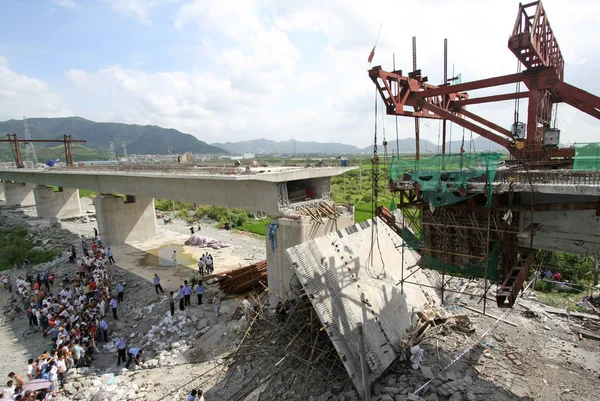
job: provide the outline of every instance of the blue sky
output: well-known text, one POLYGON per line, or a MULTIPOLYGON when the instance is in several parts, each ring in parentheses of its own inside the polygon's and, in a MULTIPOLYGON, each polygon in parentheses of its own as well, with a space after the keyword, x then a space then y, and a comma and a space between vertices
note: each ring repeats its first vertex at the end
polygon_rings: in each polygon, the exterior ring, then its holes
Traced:
MULTIPOLYGON (((517 62, 505 45, 518 10, 518 1, 414 0, 410 11, 398 1, 367 2, 355 0, 307 0, 300 2, 269 0, 212 1, 191 0, 4 0, 0 20, 0 120, 27 117, 79 116, 93 120, 156 125, 175 128, 209 142, 262 138, 342 142, 364 147, 372 141, 374 88, 367 75, 367 58, 382 20, 384 24, 374 62, 390 70, 393 52, 398 66, 408 72, 411 66, 411 36, 417 35, 419 66, 434 84, 441 79, 443 38, 449 38, 450 62, 466 81, 513 73, 517 62)), ((545 6, 566 60, 566 81, 599 95, 600 85, 596 77, 600 40, 600 6, 598 2, 545 0, 545 6)), ((599 140, 600 126, 593 118, 560 105, 558 120, 564 142, 599 140)), ((512 123, 514 104, 507 102, 493 106, 480 106, 472 110, 506 127, 512 123)), ((412 120, 400 118, 400 137, 412 136, 412 120)), ((392 138, 393 117, 380 117, 392 138)), ((431 142, 437 142, 437 123, 431 127, 431 142)), ((523 114, 527 102, 521 104, 523 114)))

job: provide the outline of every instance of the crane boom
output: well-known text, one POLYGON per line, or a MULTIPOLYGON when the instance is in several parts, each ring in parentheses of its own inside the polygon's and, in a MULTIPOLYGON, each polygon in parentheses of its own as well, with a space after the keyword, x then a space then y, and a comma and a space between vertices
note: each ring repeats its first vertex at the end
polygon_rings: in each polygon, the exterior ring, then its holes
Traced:
POLYGON ((553 104, 564 102, 600 120, 600 98, 590 93, 564 82, 564 60, 541 1, 519 6, 519 14, 507 46, 527 69, 521 72, 452 85, 447 83, 437 86, 428 83, 419 70, 403 75, 402 70, 388 72, 377 66, 370 69, 369 74, 385 104, 387 115, 449 120, 486 138, 506 148, 517 160, 547 164, 554 158, 573 158, 574 148, 559 148, 558 130, 551 128, 553 104), (528 97, 526 134, 517 131, 514 126, 512 131, 502 127, 476 114, 466 110, 466 105, 503 101, 528 97), (490 88, 518 82, 524 83, 528 90, 481 97, 470 98, 466 91, 490 88), (527 14, 533 7, 536 12, 527 14))

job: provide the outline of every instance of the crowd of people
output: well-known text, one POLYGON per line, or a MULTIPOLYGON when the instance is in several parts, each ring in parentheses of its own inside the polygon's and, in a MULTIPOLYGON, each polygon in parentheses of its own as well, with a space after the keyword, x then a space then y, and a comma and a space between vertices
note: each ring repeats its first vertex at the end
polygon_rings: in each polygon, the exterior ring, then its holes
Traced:
MULTIPOLYGON (((28 384, 17 375, 8 382, 2 393, 4 399, 12 400, 49 399, 65 384, 68 372, 71 368, 90 366, 96 354, 100 352, 97 347, 98 342, 108 342, 109 325, 107 315, 110 307, 114 321, 118 319, 118 305, 124 300, 124 283, 112 283, 109 279, 109 266, 115 261, 110 247, 104 247, 97 234, 89 250, 83 241, 83 254, 78 258, 74 245, 70 249, 70 261, 76 265, 76 270, 73 275, 66 274, 58 284, 52 271, 48 270, 33 274, 29 273, 16 279, 16 293, 24 305, 30 328, 38 332, 48 344, 47 349, 41 355, 30 359, 27 368, 27 379, 44 379, 48 387, 34 391, 28 389, 28 384)), ((126 361, 126 369, 133 362, 139 364, 144 351, 138 348, 127 348, 126 336, 117 341, 118 356, 117 365, 126 361)))
MULTIPOLYGON (((82 237, 82 254, 78 255, 75 245, 69 248, 69 261, 75 265, 73 273, 60 278, 48 269, 35 274, 29 273, 18 277, 13 285, 9 276, 2 275, 0 279, 4 287, 15 293, 24 306, 30 328, 48 343, 41 355, 28 360, 26 380, 13 372, 2 393, 2 400, 51 400, 66 383, 69 369, 90 366, 99 352, 98 343, 109 341, 109 316, 118 321, 118 306, 124 299, 124 283, 109 281, 110 267, 115 261, 112 249, 103 245, 99 234, 96 232, 90 248, 82 237), (46 383, 45 387, 38 383, 46 383)), ((205 252, 198 262, 198 275, 184 282, 177 292, 170 291, 171 316, 175 313, 176 299, 182 311, 191 305, 191 295, 195 292, 198 305, 203 305, 206 288, 202 281, 203 275, 214 273, 213 256, 205 252)), ((122 336, 116 341, 117 367, 124 363, 127 369, 132 363, 139 364, 143 355, 143 349, 127 346, 128 336, 122 336)), ((217 291, 211 298, 217 319, 220 315, 221 295, 217 291)), ((204 401, 202 390, 193 390, 186 400, 204 401)), ((157 295, 164 292, 159 277, 156 273, 153 280, 157 295)), ((245 314, 249 320, 251 308, 247 296, 243 303, 245 314)))

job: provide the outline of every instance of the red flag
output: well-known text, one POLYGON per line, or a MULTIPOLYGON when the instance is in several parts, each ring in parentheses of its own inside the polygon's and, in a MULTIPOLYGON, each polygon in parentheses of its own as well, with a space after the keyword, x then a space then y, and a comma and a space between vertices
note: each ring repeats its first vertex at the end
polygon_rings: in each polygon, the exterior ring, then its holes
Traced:
POLYGON ((374 46, 368 58, 368 63, 371 63, 373 59, 375 54, 375 50, 376 46, 374 46))

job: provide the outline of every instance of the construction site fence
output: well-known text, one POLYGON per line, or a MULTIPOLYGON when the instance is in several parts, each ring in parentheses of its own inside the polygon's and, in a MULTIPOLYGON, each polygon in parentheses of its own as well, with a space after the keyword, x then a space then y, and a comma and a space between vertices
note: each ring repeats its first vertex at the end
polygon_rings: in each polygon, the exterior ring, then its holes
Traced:
MULTIPOLYGON (((481 153, 469 155, 463 153, 459 154, 452 154, 438 155, 425 159, 419 160, 394 156, 391 163, 388 174, 391 181, 403 180, 417 183, 425 201, 433 207, 437 207, 457 203, 486 191, 491 195, 492 187, 502 154, 498 153, 481 153), (467 196, 467 185, 471 182, 485 182, 486 184, 480 192, 470 192, 467 196)), ((488 202, 490 207, 492 197, 488 195, 488 202)))
POLYGON ((573 171, 600 171, 600 143, 583 143, 581 144, 575 144, 575 153, 574 160, 573 171))

